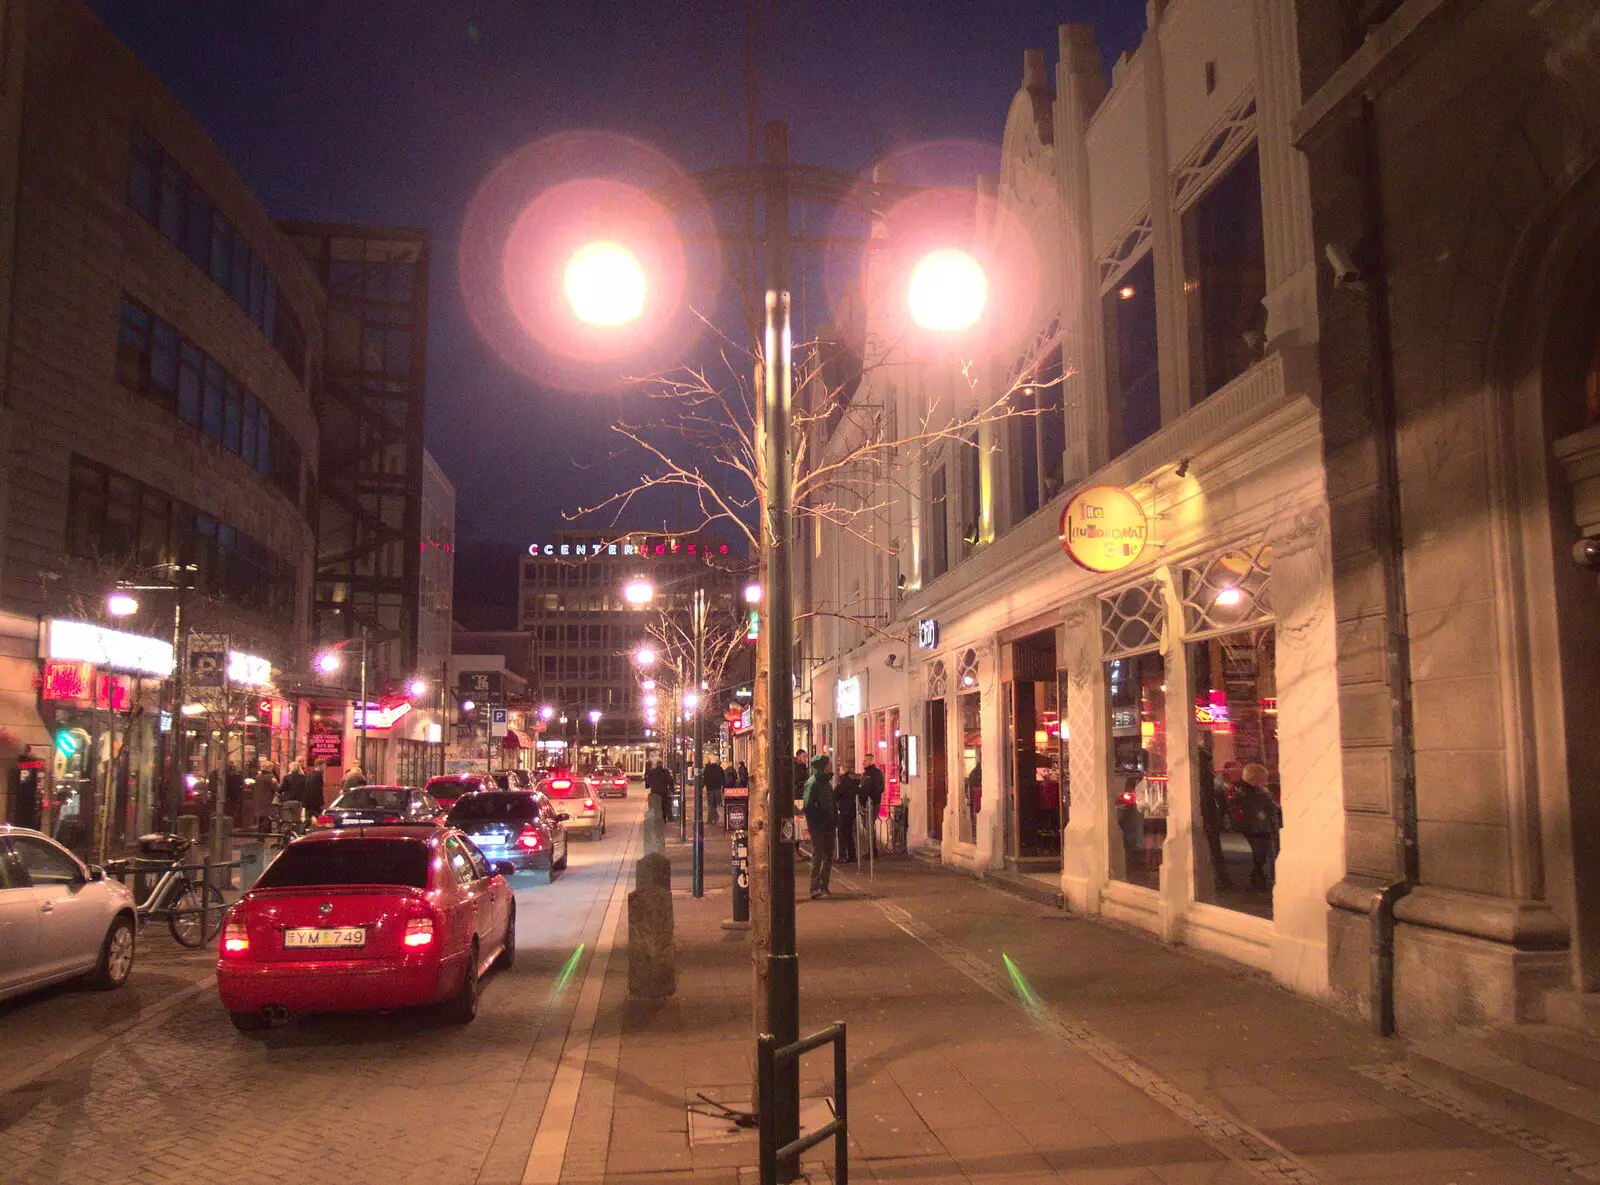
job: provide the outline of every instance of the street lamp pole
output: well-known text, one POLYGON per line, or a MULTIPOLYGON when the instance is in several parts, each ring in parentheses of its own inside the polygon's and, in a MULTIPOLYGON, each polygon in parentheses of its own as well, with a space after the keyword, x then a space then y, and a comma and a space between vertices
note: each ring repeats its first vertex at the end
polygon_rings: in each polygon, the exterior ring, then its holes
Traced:
POLYGON ((364 776, 371 780, 371 772, 367 769, 368 689, 368 628, 362 625, 360 637, 361 645, 359 728, 358 762, 364 776))
MULTIPOLYGON (((766 570, 769 740, 767 748, 770 949, 768 955, 767 1022, 778 1047, 789 1046, 799 1039, 799 988, 794 885, 792 616, 791 552, 793 518, 789 436, 792 407, 792 336, 789 289, 789 178, 787 123, 774 121, 766 125, 766 173, 764 189, 768 290, 765 297, 764 376, 763 390, 764 442, 763 464, 767 503, 761 541, 766 570)), ((775 1143, 781 1148, 799 1137, 799 1059, 789 1059, 776 1069, 772 1107, 775 1143)), ((798 1156, 779 1165, 779 1180, 792 1180, 798 1169, 798 1156)))
POLYGON ((693 658, 695 707, 693 726, 695 781, 694 810, 694 837, 692 853, 692 894, 696 899, 704 896, 704 796, 703 775, 704 639, 706 619, 706 598, 702 576, 698 572, 693 602, 694 650, 693 658))

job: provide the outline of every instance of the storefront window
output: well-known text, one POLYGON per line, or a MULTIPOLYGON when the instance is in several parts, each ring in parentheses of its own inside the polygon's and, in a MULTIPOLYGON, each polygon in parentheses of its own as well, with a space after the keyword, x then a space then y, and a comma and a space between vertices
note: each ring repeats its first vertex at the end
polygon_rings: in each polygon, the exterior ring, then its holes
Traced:
POLYGON ((1104 665, 1111 725, 1112 785, 1116 827, 1112 835, 1112 871, 1115 879, 1159 889, 1162 848, 1167 832, 1166 686, 1163 660, 1159 652, 1147 652, 1111 660, 1104 665))
POLYGON ((962 783, 959 838, 964 842, 970 843, 975 841, 975 820, 982 806, 982 774, 980 693, 973 691, 959 695, 957 699, 959 718, 960 755, 962 783))
POLYGON ((1274 630, 1269 625, 1193 642, 1187 647, 1195 692, 1195 734, 1194 785, 1202 825, 1196 834, 1196 899, 1268 918, 1272 917, 1272 895, 1282 818, 1278 755, 1274 630))

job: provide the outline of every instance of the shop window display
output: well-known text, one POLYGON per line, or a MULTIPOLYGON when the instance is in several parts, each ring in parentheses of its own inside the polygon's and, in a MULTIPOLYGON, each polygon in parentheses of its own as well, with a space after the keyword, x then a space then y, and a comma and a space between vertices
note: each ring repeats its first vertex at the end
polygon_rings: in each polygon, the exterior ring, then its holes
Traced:
POLYGON ((975 820, 983 805, 980 693, 974 691, 962 694, 957 698, 960 734, 961 808, 959 813, 961 842, 972 843, 975 839, 975 820))
POLYGON ((1165 664, 1159 652, 1151 651, 1109 660, 1105 665, 1111 730, 1112 788, 1115 827, 1112 833, 1112 872, 1115 879, 1158 889, 1168 818, 1166 741, 1167 735, 1165 664))
POLYGON ((1196 898, 1200 900, 1270 919, 1282 818, 1278 752, 1274 630, 1269 624, 1191 643, 1187 648, 1195 693, 1195 736, 1194 781, 1201 826, 1196 835, 1196 898))

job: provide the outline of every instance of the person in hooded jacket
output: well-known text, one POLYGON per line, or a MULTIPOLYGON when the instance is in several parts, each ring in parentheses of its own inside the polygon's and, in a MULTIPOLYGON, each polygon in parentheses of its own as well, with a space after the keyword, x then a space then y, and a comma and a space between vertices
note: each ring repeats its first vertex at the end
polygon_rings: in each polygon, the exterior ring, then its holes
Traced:
POLYGON ((837 859, 842 862, 856 862, 858 858, 856 849, 857 799, 861 791, 861 781, 851 769, 846 768, 840 775, 834 791, 835 803, 835 823, 837 850, 837 859))
POLYGON ((811 774, 805 785, 802 807, 812 842, 810 893, 812 900, 830 894, 829 881, 833 861, 834 841, 834 792, 827 754, 818 754, 811 762, 811 774))

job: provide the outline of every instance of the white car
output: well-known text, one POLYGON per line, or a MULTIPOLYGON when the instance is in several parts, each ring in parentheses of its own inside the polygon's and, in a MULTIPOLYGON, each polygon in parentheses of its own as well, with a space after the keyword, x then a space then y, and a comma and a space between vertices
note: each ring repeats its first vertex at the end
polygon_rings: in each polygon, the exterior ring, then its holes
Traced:
POLYGON ((0 1001, 69 978, 86 977, 93 987, 112 990, 126 982, 134 962, 136 919, 131 891, 95 866, 86 867, 64 847, 37 831, 0 823, 0 1001))
POLYGON ((590 777, 558 773, 540 780, 536 788, 549 798, 554 808, 564 818, 567 835, 583 834, 593 841, 603 837, 606 831, 606 807, 598 800, 595 784, 590 777))

